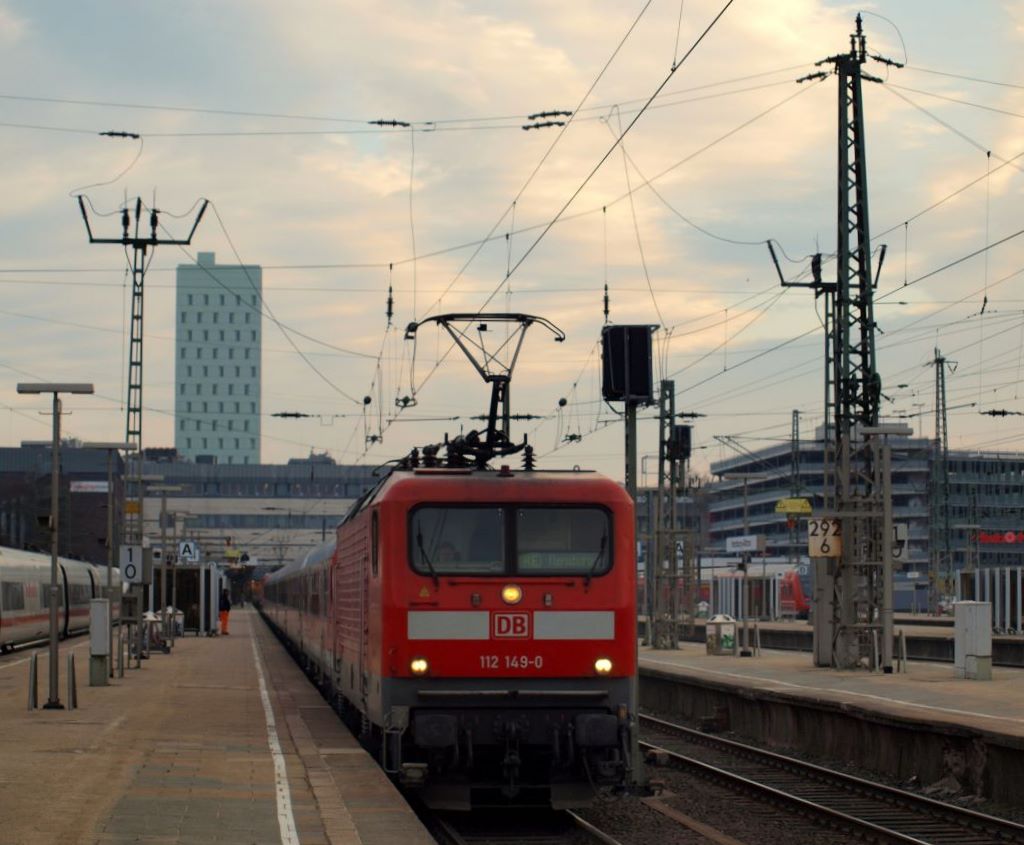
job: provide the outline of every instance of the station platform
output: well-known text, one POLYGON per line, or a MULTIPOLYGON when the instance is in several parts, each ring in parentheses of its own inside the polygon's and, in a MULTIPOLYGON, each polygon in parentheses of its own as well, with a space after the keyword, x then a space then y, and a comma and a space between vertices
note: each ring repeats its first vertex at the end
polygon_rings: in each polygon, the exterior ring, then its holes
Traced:
POLYGON ((954 679, 952 665, 910 662, 906 673, 887 674, 813 667, 810 654, 764 650, 756 657, 708 655, 704 646, 686 642, 676 651, 640 649, 641 705, 650 711, 680 714, 714 728, 727 729, 774 746, 843 761, 896 779, 928 785, 944 781, 953 791, 1015 805, 1024 803, 1019 784, 1024 774, 1024 669, 995 667, 992 681, 954 679))
MULTIPOLYGON (((895 618, 895 630, 903 632, 906 638, 907 656, 911 660, 938 661, 952 663, 954 659, 954 630, 952 618, 897 614, 895 618)), ((758 622, 763 648, 772 649, 812 652, 813 629, 806 619, 783 621, 758 622)), ((992 651, 993 665, 1024 668, 1024 635, 997 634, 992 637, 992 651)), ((706 638, 706 619, 696 621, 690 641, 703 643, 706 638)), ((642 616, 639 626, 642 637, 646 621, 642 616)))
MULTIPOLYGON (((87 645, 73 644, 78 664, 78 710, 27 710, 27 668, 24 656, 0 664, 0 842, 24 845, 139 843, 261 845, 337 845, 410 845, 434 842, 405 801, 319 695, 253 609, 235 609, 230 615, 230 636, 178 638, 171 655, 156 654, 106 687, 88 687, 87 645)), ((44 648, 39 655, 40 700, 46 701, 48 671, 44 648)), ((61 660, 61 699, 65 702, 64 664, 61 660)))

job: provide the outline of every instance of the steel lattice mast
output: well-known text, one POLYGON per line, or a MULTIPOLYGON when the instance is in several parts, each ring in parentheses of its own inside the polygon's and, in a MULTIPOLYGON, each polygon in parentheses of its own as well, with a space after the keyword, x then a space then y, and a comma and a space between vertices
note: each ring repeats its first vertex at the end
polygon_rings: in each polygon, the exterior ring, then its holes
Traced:
POLYGON ((145 209, 141 198, 136 198, 134 209, 134 232, 132 232, 132 215, 127 205, 122 209, 121 220, 122 232, 120 238, 102 238, 93 236, 83 196, 77 198, 90 243, 115 244, 131 249, 132 292, 127 399, 126 442, 132 447, 129 451, 126 494, 129 500, 134 500, 134 506, 126 507, 125 538, 129 544, 141 544, 143 532, 142 495, 142 465, 143 461, 142 438, 144 278, 148 266, 147 252, 159 245, 189 245, 208 204, 208 200, 203 200, 188 237, 183 239, 163 238, 158 237, 159 209, 145 209), (143 225, 143 214, 148 211, 150 233, 146 235, 143 225))
MULTIPOLYGON (((879 426, 881 382, 877 371, 873 296, 877 278, 873 276, 869 215, 863 81, 883 82, 861 69, 869 56, 859 14, 848 52, 817 61, 817 66, 830 65, 838 79, 838 152, 836 282, 822 282, 820 255, 812 263, 812 283, 787 283, 814 288, 817 296, 824 296, 826 316, 825 419, 825 507, 841 526, 841 556, 834 558, 818 558, 815 566, 815 663, 843 668, 866 664, 890 670, 892 656, 891 555, 892 516, 887 435, 909 433, 902 427, 879 426)), ((827 78, 828 72, 820 71, 798 81, 827 78)), ((877 55, 869 57, 887 65, 901 66, 877 55)))
POLYGON ((945 371, 947 360, 936 347, 933 363, 936 369, 935 378, 935 432, 930 472, 930 521, 929 612, 937 614, 942 593, 948 595, 954 591, 952 572, 952 552, 950 546, 950 520, 947 409, 945 371))

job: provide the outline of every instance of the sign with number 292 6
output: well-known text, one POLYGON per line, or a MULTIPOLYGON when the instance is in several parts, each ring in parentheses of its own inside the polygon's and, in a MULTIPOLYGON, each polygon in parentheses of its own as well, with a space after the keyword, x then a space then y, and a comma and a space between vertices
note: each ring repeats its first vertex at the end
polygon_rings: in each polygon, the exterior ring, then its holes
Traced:
POLYGON ((841 531, 841 521, 836 518, 810 518, 808 522, 808 553, 810 557, 840 557, 842 552, 841 531))

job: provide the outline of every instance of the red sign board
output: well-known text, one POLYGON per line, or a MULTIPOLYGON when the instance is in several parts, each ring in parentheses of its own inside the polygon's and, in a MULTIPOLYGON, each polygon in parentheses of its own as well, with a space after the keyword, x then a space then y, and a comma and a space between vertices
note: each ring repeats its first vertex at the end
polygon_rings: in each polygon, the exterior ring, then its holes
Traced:
POLYGON ((1020 544, 1024 545, 1024 531, 1007 530, 1003 532, 992 532, 980 531, 978 534, 978 541, 982 544, 1020 544))

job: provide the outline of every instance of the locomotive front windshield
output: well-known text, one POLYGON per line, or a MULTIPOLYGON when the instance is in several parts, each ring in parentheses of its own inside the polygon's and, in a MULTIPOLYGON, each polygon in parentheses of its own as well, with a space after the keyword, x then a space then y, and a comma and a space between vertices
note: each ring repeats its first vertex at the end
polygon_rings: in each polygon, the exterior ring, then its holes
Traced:
POLYGON ((611 570, 611 529, 609 512, 598 507, 423 506, 412 512, 410 519, 410 557, 414 570, 424 575, 569 575, 598 576, 611 570))

